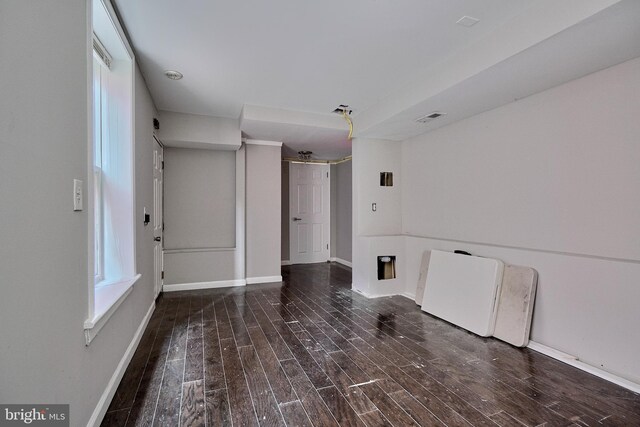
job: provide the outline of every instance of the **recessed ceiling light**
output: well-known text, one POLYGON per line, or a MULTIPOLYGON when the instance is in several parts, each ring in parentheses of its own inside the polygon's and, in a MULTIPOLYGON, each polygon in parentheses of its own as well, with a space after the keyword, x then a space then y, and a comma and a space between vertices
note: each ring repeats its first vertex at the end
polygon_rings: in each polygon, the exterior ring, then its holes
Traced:
POLYGON ((467 27, 470 27, 474 25, 479 22, 479 19, 468 16, 463 16, 463 17, 459 19, 456 23, 456 24, 467 27))
POLYGON ((166 70, 164 73, 167 78, 174 80, 179 80, 183 78, 183 74, 177 71, 171 70, 166 70))

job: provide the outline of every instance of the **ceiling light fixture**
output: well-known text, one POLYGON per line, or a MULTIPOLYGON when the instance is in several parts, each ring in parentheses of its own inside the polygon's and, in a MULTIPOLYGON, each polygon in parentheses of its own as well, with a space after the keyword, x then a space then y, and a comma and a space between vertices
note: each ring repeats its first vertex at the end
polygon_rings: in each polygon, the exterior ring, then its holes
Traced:
POLYGON ((335 113, 342 115, 346 122, 348 123, 349 127, 349 133, 347 139, 350 140, 352 139, 353 131, 353 122, 350 116, 353 110, 350 109, 348 105, 342 104, 341 104, 332 112, 335 113))
POLYGON ((166 70, 164 73, 164 75, 168 78, 172 80, 179 80, 183 78, 183 74, 177 71, 171 70, 166 70))
POLYGON ((311 160, 312 151, 298 151, 298 159, 302 161, 307 161, 311 160))

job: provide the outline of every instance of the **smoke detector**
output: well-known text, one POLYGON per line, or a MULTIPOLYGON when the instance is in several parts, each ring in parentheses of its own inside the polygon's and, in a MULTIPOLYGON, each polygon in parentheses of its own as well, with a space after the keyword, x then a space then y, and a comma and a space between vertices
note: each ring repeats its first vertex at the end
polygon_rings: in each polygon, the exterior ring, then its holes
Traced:
POLYGON ((427 123, 440 117, 444 115, 446 115, 446 113, 440 112, 433 112, 431 113, 416 119, 415 121, 419 123, 427 123))

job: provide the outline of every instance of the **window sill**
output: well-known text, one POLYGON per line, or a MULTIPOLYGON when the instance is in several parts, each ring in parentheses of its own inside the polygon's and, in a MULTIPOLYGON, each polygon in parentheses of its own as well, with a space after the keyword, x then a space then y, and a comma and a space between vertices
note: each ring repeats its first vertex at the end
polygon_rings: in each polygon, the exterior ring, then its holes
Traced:
POLYGON ((87 319, 84 323, 84 329, 86 343, 87 347, 108 321, 128 295, 132 292, 133 286, 142 275, 137 273, 137 276, 114 283, 96 286, 94 292, 94 313, 93 318, 87 319))

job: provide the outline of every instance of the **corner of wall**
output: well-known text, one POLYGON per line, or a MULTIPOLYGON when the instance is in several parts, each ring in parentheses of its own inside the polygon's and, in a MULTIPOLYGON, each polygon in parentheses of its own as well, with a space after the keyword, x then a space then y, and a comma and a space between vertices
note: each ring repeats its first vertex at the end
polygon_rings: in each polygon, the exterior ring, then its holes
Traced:
POLYGON ((401 233, 401 142, 357 138, 353 140, 352 183, 353 204, 352 208, 353 220, 353 241, 352 245, 353 259, 353 289, 366 295, 375 296, 404 293, 403 278, 401 274, 392 280, 377 280, 377 256, 396 255, 396 271, 401 273, 404 260, 404 246, 401 233), (393 186, 380 186, 380 172, 393 172, 393 186))

